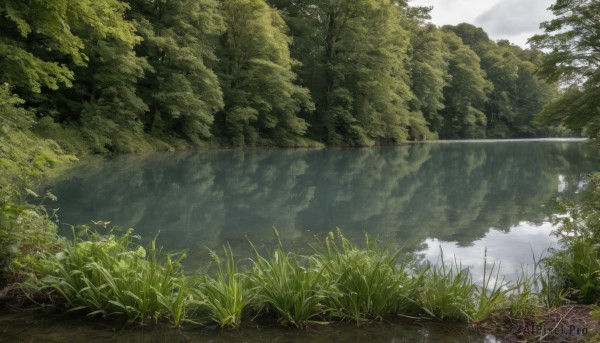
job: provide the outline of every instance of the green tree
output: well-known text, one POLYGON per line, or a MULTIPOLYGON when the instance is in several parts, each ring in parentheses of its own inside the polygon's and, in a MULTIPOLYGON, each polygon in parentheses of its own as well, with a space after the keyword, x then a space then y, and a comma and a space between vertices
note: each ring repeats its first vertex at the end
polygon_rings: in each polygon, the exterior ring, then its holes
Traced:
POLYGON ((445 26, 445 29, 453 32, 461 38, 464 44, 468 45, 480 57, 480 67, 484 72, 486 78, 492 86, 488 95, 483 111, 486 116, 487 136, 504 138, 510 135, 508 126, 514 117, 515 113, 513 105, 513 100, 515 93, 515 82, 518 76, 518 59, 509 51, 500 47, 495 43, 490 40, 484 29, 465 23, 454 26, 445 26))
POLYGON ((24 200, 25 190, 34 186, 34 182, 46 172, 51 166, 69 161, 71 157, 64 154, 56 142, 40 138, 30 131, 36 124, 34 111, 22 107, 25 101, 13 93, 8 83, 0 84, 0 223, 7 218, 3 217, 4 205, 11 202, 19 202, 24 200))
POLYGON ((425 122, 420 118, 411 118, 406 103, 411 98, 405 67, 408 45, 408 33, 401 27, 399 10, 388 0, 362 0, 356 1, 332 0, 323 8, 326 21, 325 40, 325 95, 321 110, 322 121, 327 133, 328 141, 333 144, 342 143, 369 145, 379 142, 397 142, 407 139, 409 135, 408 129, 412 122, 425 122))
POLYGON ((38 116, 43 116, 43 127, 59 128, 55 135, 47 131, 43 134, 64 141, 75 135, 75 141, 85 141, 91 150, 103 152, 109 150, 126 151, 137 150, 140 144, 143 127, 140 119, 148 107, 136 93, 137 81, 149 67, 145 60, 135 55, 134 46, 141 41, 132 22, 124 19, 130 5, 118 0, 86 1, 34 1, 26 3, 5 0, 4 11, 8 20, 2 22, 0 50, 9 49, 0 60, 3 69, 0 73, 0 79, 7 80, 17 86, 17 90, 30 106, 38 108, 38 116), (72 131, 65 131, 65 127, 73 127, 72 131))
POLYGON ((411 97, 406 65, 409 36, 401 25, 401 8, 389 0, 333 0, 321 1, 313 0, 294 2, 271 0, 272 4, 282 12, 291 29, 295 43, 292 47, 292 55, 303 63, 298 73, 303 84, 309 88, 316 104, 316 113, 306 118, 312 126, 312 135, 331 144, 346 144, 369 145, 378 142, 397 142, 408 138, 410 125, 425 122, 422 116, 410 114, 406 103, 411 97))
POLYGON ((79 66, 72 63, 67 65, 74 73, 73 87, 68 88, 63 87, 56 92, 46 92, 28 98, 29 102, 38 107, 41 115, 47 115, 64 127, 75 126, 92 151, 100 152, 113 151, 132 151, 142 149, 144 141, 142 117, 149 109, 137 93, 137 83, 144 73, 152 70, 145 59, 136 56, 134 48, 141 41, 141 37, 135 35, 135 27, 133 23, 124 19, 125 11, 128 5, 121 8, 114 8, 121 18, 122 29, 127 31, 129 40, 106 36, 94 29, 94 24, 83 21, 72 24, 72 31, 85 42, 83 51, 87 57, 86 66, 79 66))
POLYGON ((479 56, 481 69, 485 72, 485 77, 492 85, 483 110, 486 116, 486 136, 494 138, 504 138, 530 136, 543 132, 531 124, 532 117, 540 111, 542 106, 547 103, 554 93, 551 85, 542 87, 542 83, 534 74, 531 65, 540 54, 537 50, 524 50, 506 41, 495 42, 490 39, 483 29, 464 23, 456 26, 445 26, 445 29, 454 32, 479 56))
POLYGON ((518 112, 515 107, 516 89, 516 83, 519 76, 519 59, 507 49, 502 48, 492 42, 488 42, 481 48, 484 50, 481 54, 481 67, 486 73, 487 79, 493 84, 493 88, 486 103, 485 111, 487 117, 488 137, 505 138, 512 136, 511 127, 518 112))
POLYGON ((487 119, 483 111, 487 96, 492 88, 492 84, 486 80, 484 71, 480 67, 480 60, 476 53, 463 43, 459 37, 452 32, 444 32, 444 41, 448 46, 450 53, 449 67, 448 71, 451 80, 444 89, 444 108, 440 112, 444 119, 444 125, 440 132, 441 138, 484 138, 487 119))
POLYGON ((84 26, 96 36, 105 39, 113 39, 132 44, 138 40, 130 24, 123 20, 123 13, 128 6, 119 0, 39 0, 26 2, 15 0, 0 0, 0 42, 0 82, 8 82, 18 87, 40 93, 43 87, 58 89, 60 84, 71 86, 75 75, 66 63, 72 63, 77 66, 85 66, 90 58, 85 52, 85 39, 76 34, 77 29, 84 26))
POLYGON ((411 87, 413 98, 410 102, 411 111, 420 111, 426 120, 431 131, 437 133, 443 128, 444 119, 440 111, 445 108, 444 101, 444 89, 448 84, 450 77, 448 73, 449 66, 450 52, 448 46, 444 41, 444 35, 439 29, 432 25, 419 25, 411 29, 411 58, 407 68, 410 70, 411 82, 411 87))
POLYGON ((530 43, 534 47, 548 52, 543 58, 538 70, 540 76, 551 82, 559 82, 562 88, 561 96, 551 102, 540 115, 539 122, 544 123, 561 122, 573 130, 582 131, 587 135, 597 139, 600 135, 600 73, 599 68, 600 62, 600 0, 557 0, 550 8, 556 18, 540 24, 546 33, 530 38, 530 43))
MULTIPOLYGON (((142 120, 149 108, 137 92, 137 85, 144 73, 153 71, 146 59, 136 56, 133 45, 113 40, 108 40, 92 36, 86 41, 85 51, 89 58, 88 66, 84 68, 74 68, 76 78, 72 89, 63 90, 58 94, 47 95, 49 99, 56 98, 69 107, 68 111, 64 105, 56 108, 61 109, 61 116, 72 113, 72 117, 78 118, 82 133, 94 150, 99 151, 117 151, 128 152, 142 149, 144 126, 142 120)), ((39 107, 43 109, 45 103, 40 103, 39 107)))
POLYGON ((286 35, 287 27, 277 10, 271 8, 262 0, 221 0, 221 12, 225 21, 226 31, 221 38, 221 48, 218 53, 220 61, 220 80, 224 95, 225 107, 218 115, 217 130, 237 145, 275 144, 284 145, 295 145, 307 130, 307 123, 297 115, 303 109, 310 111, 314 109, 308 89, 295 85, 296 76, 292 69, 297 62, 290 57, 289 46, 291 39, 286 35))
POLYGON ((535 125, 535 118, 552 99, 556 97, 558 88, 555 82, 546 82, 536 75, 536 67, 543 55, 540 51, 530 49, 524 50, 512 45, 511 47, 520 60, 518 67, 518 77, 516 81, 515 92, 515 107, 518 112, 513 123, 513 131, 520 137, 527 137, 552 134, 554 133, 546 128, 541 128, 535 125))
POLYGON ((223 30, 222 19, 218 10, 218 2, 214 0, 167 0, 161 1, 139 0, 130 0, 132 18, 136 23, 138 31, 144 40, 136 49, 137 55, 146 58, 154 71, 145 75, 138 85, 138 92, 150 109, 144 119, 145 129, 155 135, 167 138, 171 136, 182 137, 196 144, 200 144, 211 136, 210 128, 214 120, 214 114, 223 107, 222 94, 217 77, 213 69, 216 63, 215 51, 218 37, 223 30))

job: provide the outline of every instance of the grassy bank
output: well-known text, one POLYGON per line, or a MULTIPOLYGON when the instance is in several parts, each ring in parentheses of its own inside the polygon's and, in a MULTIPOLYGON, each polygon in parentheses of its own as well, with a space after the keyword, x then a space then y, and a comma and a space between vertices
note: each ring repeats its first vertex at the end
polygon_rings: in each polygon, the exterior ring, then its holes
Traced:
MULTIPOLYGON (((0 297, 7 294, 7 285, 23 278, 29 270, 24 264, 32 253, 54 250, 57 246, 56 225, 51 219, 52 215, 46 212, 42 206, 30 205, 25 202, 25 197, 35 195, 36 182, 51 168, 74 161, 75 157, 64 152, 56 142, 41 138, 32 132, 35 122, 35 112, 22 107, 23 101, 11 93, 9 85, 0 85, 0 297)), ((49 194, 45 197, 53 197, 49 194)))
MULTIPOLYGON (((19 290, 30 298, 94 316, 120 317, 134 324, 167 323, 178 327, 185 323, 216 324, 222 327, 237 327, 244 321, 260 318, 302 328, 317 323, 351 321, 359 325, 367 321, 390 319, 401 316, 424 317, 453 321, 478 323, 492 316, 523 311, 521 297, 535 294, 533 282, 512 284, 498 280, 493 268, 487 272, 484 286, 474 283, 468 270, 457 264, 419 265, 414 261, 400 261, 400 256, 368 239, 362 248, 348 241, 339 231, 314 245, 314 254, 301 255, 285 251, 281 245, 266 256, 256 251, 255 257, 245 263, 233 260, 233 253, 226 247, 222 253, 211 252, 213 263, 204 272, 184 274, 180 264, 183 254, 161 254, 154 243, 146 249, 136 243, 138 239, 132 232, 100 234, 85 226, 74 240, 64 242, 64 247, 55 253, 40 253, 30 260, 31 277, 19 285, 19 290)), ((542 300, 533 297, 527 307, 542 306, 542 300)))
POLYGON ((281 244, 267 255, 255 250, 255 256, 249 260, 235 261, 231 249, 226 246, 222 252, 211 252, 213 263, 201 272, 185 273, 180 263, 186 254, 162 254, 154 242, 147 248, 141 247, 131 230, 117 234, 114 230, 101 235, 89 227, 81 227, 76 239, 66 241, 58 253, 40 253, 29 261, 30 277, 18 286, 19 293, 40 303, 64 310, 75 311, 91 316, 118 319, 133 325, 165 324, 175 327, 201 325, 235 328, 246 322, 256 321, 265 323, 274 322, 299 328, 344 321, 361 325, 370 321, 394 320, 400 318, 416 318, 474 324, 484 330, 504 328, 515 318, 539 319, 563 305, 566 298, 557 301, 552 277, 546 272, 524 273, 516 282, 503 282, 494 264, 489 266, 482 285, 474 282, 469 271, 457 262, 447 263, 442 257, 437 265, 421 264, 392 252, 388 247, 368 238, 359 246, 347 240, 340 231, 313 244, 313 253, 306 255, 287 252, 281 244))

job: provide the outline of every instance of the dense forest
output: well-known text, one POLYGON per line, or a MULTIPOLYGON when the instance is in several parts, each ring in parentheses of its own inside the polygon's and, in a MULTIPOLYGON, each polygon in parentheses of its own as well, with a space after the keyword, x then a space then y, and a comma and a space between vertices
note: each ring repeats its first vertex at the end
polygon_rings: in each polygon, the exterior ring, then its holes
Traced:
POLYGON ((428 23, 430 8, 412 7, 404 0, 177 0, 159 1, 137 0, 56 0, 36 1, 0 0, 0 77, 2 104, 20 112, 8 125, 26 127, 43 137, 56 141, 67 151, 77 154, 96 152, 127 152, 195 146, 264 146, 357 145, 392 144, 406 140, 528 137, 559 134, 562 127, 542 128, 531 121, 558 94, 558 80, 547 83, 534 74, 544 55, 538 50, 521 48, 506 41, 493 42, 482 29, 468 24, 438 27, 428 23))

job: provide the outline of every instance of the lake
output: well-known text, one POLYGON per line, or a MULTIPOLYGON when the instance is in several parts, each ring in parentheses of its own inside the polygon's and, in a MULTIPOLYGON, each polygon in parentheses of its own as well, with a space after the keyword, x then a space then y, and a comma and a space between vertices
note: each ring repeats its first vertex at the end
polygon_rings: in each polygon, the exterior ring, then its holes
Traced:
POLYGON ((208 151, 122 155, 86 159, 47 182, 46 188, 59 198, 48 206, 57 209, 63 233, 69 234, 68 225, 88 223, 92 220, 110 221, 113 225, 136 228, 136 233, 147 239, 158 237, 158 243, 168 250, 189 250, 189 266, 203 265, 208 257, 207 248, 218 249, 228 242, 239 257, 249 257, 251 252, 248 241, 268 247, 274 245, 273 227, 278 229, 285 248, 296 251, 310 251, 309 244, 339 227, 350 240, 361 242, 366 233, 434 262, 442 248, 446 257, 455 255, 466 265, 481 266, 486 247, 489 260, 501 260, 507 273, 532 260, 532 252, 537 256, 556 241, 549 235, 553 228, 548 220, 558 199, 572 197, 585 183, 586 177, 597 169, 595 149, 580 140, 541 140, 537 141, 492 141, 423 143, 392 147, 351 149, 208 151))
MULTIPOLYGON (((45 187, 58 197, 57 202, 47 204, 49 209, 57 209, 62 234, 69 235, 70 226, 100 219, 126 228, 134 227, 145 243, 155 237, 166 250, 188 250, 187 271, 205 266, 209 251, 230 243, 238 259, 252 256, 248 240, 265 250, 274 245, 273 227, 278 229, 285 249, 310 253, 310 245, 337 228, 353 241, 361 242, 366 234, 392 244, 396 248, 435 263, 443 250, 445 258, 455 258, 472 269, 475 280, 480 279, 487 251, 487 263, 502 262, 502 273, 509 276, 558 243, 551 233, 554 228, 549 221, 558 200, 574 196, 585 185, 587 177, 597 169, 596 150, 581 140, 441 142, 408 144, 396 147, 349 149, 281 150, 277 149, 204 151, 111 156, 88 158, 47 181, 45 187)), ((278 327, 230 332, 195 330, 184 334, 185 338, 214 341, 337 341, 377 335, 379 341, 401 342, 410 341, 435 342, 453 337, 462 342, 494 342, 495 338, 472 332, 461 324, 383 323, 359 329, 335 326, 322 330, 299 331, 278 327)), ((35 339, 46 336, 50 331, 58 340, 74 332, 87 341, 91 337, 132 341, 150 341, 158 337, 178 340, 178 332, 158 332, 122 331, 116 336, 108 323, 68 319, 19 315, 1 318, 8 325, 3 334, 35 339)))

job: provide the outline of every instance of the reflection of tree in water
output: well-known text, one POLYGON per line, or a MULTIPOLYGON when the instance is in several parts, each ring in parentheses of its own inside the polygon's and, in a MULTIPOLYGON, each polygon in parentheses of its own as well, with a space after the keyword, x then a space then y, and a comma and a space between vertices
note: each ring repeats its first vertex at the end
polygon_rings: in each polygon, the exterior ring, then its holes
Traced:
POLYGON ((277 227, 288 245, 295 248, 303 246, 316 234, 321 235, 340 226, 350 238, 360 239, 365 231, 383 238, 391 238, 414 249, 429 237, 466 245, 483 236, 492 228, 507 230, 522 221, 541 223, 547 218, 552 203, 559 195, 559 175, 564 196, 575 192, 583 176, 595 168, 589 150, 581 143, 418 144, 392 148, 368 149, 218 151, 122 156, 104 160, 92 159, 84 162, 49 183, 59 199, 60 217, 64 222, 77 223, 95 219, 109 220, 118 225, 140 228, 140 235, 150 238, 160 229, 160 242, 170 249, 190 248, 190 253, 206 255, 205 246, 215 248, 227 241, 240 251, 249 252, 245 236, 257 243, 273 244, 272 227, 277 227))
POLYGON ((125 227, 134 227, 138 229, 137 233, 148 239, 154 238, 159 231, 159 241, 170 249, 190 248, 190 250, 205 253, 205 246, 211 246, 218 241, 223 221, 224 210, 223 191, 214 183, 218 174, 212 166, 211 155, 179 153, 177 154, 153 154, 145 156, 129 155, 112 158, 102 161, 95 159, 89 162, 85 161, 71 171, 61 176, 61 181, 51 187, 59 197, 59 216, 62 222, 73 224, 85 223, 93 219, 109 220, 113 223, 125 227))
POLYGON ((295 223, 300 212, 308 208, 315 193, 315 187, 310 185, 301 185, 302 178, 307 172, 308 167, 305 157, 308 151, 268 151, 235 152, 227 165, 227 171, 223 172, 226 208, 224 228, 220 235, 221 241, 226 241, 236 246, 238 251, 245 250, 249 252, 246 238, 256 243, 273 242, 273 226, 280 231, 281 236, 287 240, 298 237, 299 231, 295 229, 295 223))
POLYGON ((419 172, 424 162, 431 157, 429 153, 431 145, 415 145, 395 148, 321 151, 311 162, 310 172, 316 185, 316 196, 308 211, 299 220, 298 227, 315 231, 332 230, 340 226, 347 235, 359 239, 365 231, 383 236, 388 235, 397 225, 395 213, 408 204, 419 187, 418 183, 404 184, 402 180, 419 172))

